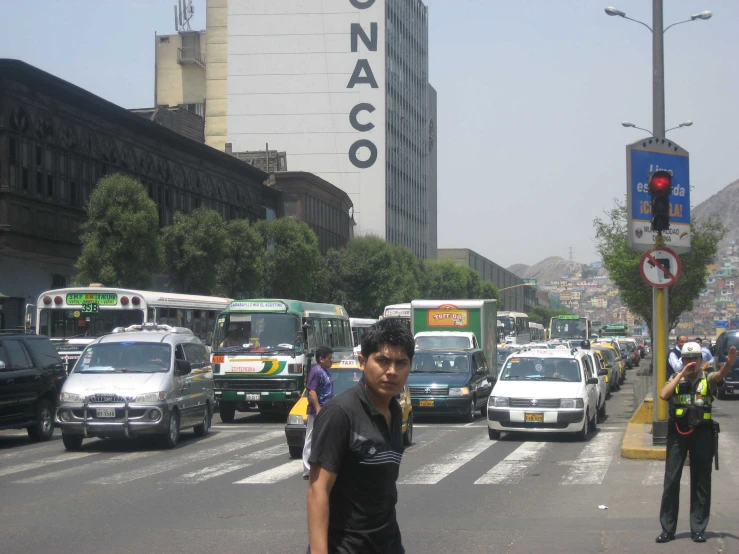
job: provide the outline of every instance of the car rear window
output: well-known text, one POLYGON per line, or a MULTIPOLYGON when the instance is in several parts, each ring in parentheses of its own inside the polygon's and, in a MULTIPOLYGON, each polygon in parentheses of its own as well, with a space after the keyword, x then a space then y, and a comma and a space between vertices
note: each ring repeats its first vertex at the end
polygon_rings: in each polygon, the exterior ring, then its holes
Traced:
POLYGON ((62 363, 56 350, 50 340, 42 338, 35 338, 33 339, 26 339, 25 342, 30 351, 32 356, 43 369, 48 369, 57 366, 61 367, 62 363))

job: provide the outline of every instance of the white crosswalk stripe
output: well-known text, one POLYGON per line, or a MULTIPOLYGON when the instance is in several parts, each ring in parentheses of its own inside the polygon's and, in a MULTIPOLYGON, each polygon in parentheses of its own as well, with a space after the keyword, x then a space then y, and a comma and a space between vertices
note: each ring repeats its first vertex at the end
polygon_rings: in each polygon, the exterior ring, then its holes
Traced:
POLYGON ((303 471, 303 464, 301 459, 296 459, 277 467, 257 474, 235 482, 234 484, 271 484, 279 482, 302 473, 303 471))
POLYGON ((497 441, 490 440, 486 435, 467 443, 460 449, 454 452, 442 456, 440 462, 427 464, 413 471, 397 482, 400 484, 435 484, 452 473, 489 448, 494 445, 497 441))
POLYGON ((21 464, 17 464, 2 468, 0 468, 0 477, 16 473, 33 470, 55 464, 84 458, 99 453, 89 452, 80 452, 76 453, 69 453, 58 456, 21 464))
POLYGON ((163 483, 175 483, 194 484, 248 467, 258 462, 285 455, 288 453, 288 446, 281 444, 242 456, 240 456, 230 461, 224 462, 196 471, 176 477, 170 480, 160 481, 163 483))
POLYGON ((616 447, 620 445, 621 436, 614 433, 600 433, 590 440, 590 441, 570 468, 560 484, 565 485, 588 485, 601 484, 609 468, 616 447))
POLYGON ((206 459, 217 457, 246 448, 284 436, 284 431, 277 431, 246 439, 231 442, 204 450, 200 450, 155 464, 108 476, 88 481, 91 484, 121 484, 163 473, 177 468, 187 464, 202 461, 206 459))
POLYGON ((476 481, 475 484, 516 484, 520 482, 530 467, 531 467, 540 460, 548 443, 542 442, 527 442, 520 446, 476 481))
POLYGON ((80 465, 62 470, 55 471, 15 481, 13 483, 41 483, 79 475, 87 474, 100 468, 105 468, 127 462, 135 462, 144 458, 162 454, 162 451, 139 451, 124 454, 101 460, 96 460, 89 464, 80 465))

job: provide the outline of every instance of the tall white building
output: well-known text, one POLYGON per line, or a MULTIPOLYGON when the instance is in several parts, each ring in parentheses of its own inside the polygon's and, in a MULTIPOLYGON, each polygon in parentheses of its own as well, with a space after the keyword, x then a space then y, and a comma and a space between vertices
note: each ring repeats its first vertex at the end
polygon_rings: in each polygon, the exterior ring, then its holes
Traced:
POLYGON ((357 234, 374 234, 410 248, 421 257, 436 257, 436 94, 428 82, 428 10, 421 0, 207 0, 206 142, 222 151, 229 142, 233 151, 253 151, 268 148, 285 151, 290 169, 314 173, 347 192, 353 203, 357 234))

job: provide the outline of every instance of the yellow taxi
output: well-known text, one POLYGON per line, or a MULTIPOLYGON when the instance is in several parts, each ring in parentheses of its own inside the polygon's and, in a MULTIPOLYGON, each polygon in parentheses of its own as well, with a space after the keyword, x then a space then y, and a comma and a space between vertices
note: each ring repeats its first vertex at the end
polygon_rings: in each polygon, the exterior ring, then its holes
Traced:
MULTIPOLYGON (((307 390, 304 390, 300 398, 290 411, 285 428, 285 434, 290 456, 294 458, 301 458, 305 439, 307 424, 307 413, 308 405, 307 390)), ((334 362, 330 370, 333 383, 335 396, 347 390, 357 384, 363 375, 356 356, 334 362)), ((413 430, 413 417, 410 392, 406 384, 397 397, 403 413, 402 429, 403 433, 403 442, 405 446, 410 446, 412 442, 413 430)))
POLYGON ((619 390, 621 384, 625 381, 626 369, 624 358, 614 343, 607 340, 600 341, 593 342, 592 346, 601 348, 605 347, 610 349, 614 356, 616 366, 618 369, 617 375, 618 375, 617 383, 614 384, 615 390, 619 390))

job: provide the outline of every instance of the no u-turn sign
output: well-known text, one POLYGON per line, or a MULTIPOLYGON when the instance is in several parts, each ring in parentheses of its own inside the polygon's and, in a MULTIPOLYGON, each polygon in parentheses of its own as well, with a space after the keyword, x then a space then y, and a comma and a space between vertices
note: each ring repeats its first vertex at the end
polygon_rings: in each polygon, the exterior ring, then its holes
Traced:
POLYGON ((665 288, 673 285, 681 275, 682 269, 681 261, 677 253, 666 247, 658 247, 650 250, 643 255, 640 262, 640 272, 642 277, 650 286, 658 288, 665 288))

